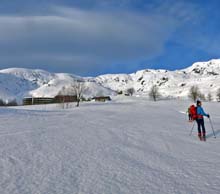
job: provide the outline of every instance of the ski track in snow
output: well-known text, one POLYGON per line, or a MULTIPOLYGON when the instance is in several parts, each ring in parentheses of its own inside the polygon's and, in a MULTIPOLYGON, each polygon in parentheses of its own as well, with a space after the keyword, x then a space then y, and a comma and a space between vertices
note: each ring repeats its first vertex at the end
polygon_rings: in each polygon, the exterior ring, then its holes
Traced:
POLYGON ((217 139, 212 138, 212 132, 208 120, 205 120, 208 135, 207 142, 200 142, 196 136, 196 126, 191 137, 189 133, 192 125, 186 121, 186 116, 182 114, 189 104, 187 102, 169 101, 152 102, 140 100, 135 100, 131 103, 84 104, 80 107, 64 110, 43 110, 0 109, 0 194, 143 194, 147 193, 180 194, 216 194, 220 192, 220 154, 219 150, 220 140, 219 130, 220 122, 217 118, 220 104, 214 103, 205 103, 204 107, 213 117, 213 124, 216 130, 217 139))

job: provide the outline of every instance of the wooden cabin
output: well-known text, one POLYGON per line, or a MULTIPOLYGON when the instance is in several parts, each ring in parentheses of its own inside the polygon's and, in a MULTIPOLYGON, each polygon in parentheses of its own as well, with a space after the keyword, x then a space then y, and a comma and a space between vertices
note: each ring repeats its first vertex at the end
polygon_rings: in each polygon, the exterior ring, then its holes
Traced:
POLYGON ((63 103, 66 102, 64 103, 73 102, 77 102, 77 96, 73 95, 57 95, 57 97, 56 95, 54 99, 55 103, 63 103))
POLYGON ((23 101, 23 105, 34 105, 45 104, 49 104, 54 103, 54 98, 40 97, 27 97, 29 98, 24 98, 23 101))
POLYGON ((96 101, 100 102, 111 101, 111 100, 110 96, 101 96, 97 97, 92 98, 96 101))

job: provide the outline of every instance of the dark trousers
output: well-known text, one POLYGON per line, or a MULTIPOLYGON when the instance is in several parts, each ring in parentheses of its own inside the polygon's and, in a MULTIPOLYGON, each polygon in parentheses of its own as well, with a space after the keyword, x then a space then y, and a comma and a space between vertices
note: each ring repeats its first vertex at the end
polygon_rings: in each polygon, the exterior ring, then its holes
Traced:
POLYGON ((189 121, 193 120, 192 119, 192 115, 190 114, 188 114, 189 121))
POLYGON ((196 120, 198 127, 198 134, 201 134, 201 127, 202 129, 203 134, 206 134, 206 132, 204 124, 204 119, 203 118, 201 119, 196 119, 196 120))

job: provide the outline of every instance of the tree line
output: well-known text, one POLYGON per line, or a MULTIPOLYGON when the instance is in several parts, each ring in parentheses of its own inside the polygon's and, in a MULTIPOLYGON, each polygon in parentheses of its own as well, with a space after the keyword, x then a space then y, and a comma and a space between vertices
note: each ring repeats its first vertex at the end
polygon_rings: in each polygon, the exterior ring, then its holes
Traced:
MULTIPOLYGON (((206 95, 201 92, 198 86, 192 86, 190 89, 188 97, 194 101, 196 101, 198 99, 204 100, 205 102, 205 100, 209 101, 213 101, 215 98, 210 92, 206 95)), ((219 103, 220 101, 220 88, 219 88, 216 93, 216 99, 219 103)))
MULTIPOLYGON (((197 101, 195 100, 200 99, 206 101, 212 101, 216 99, 219 103, 220 101, 220 88, 218 89, 216 93, 216 97, 211 94, 210 92, 207 94, 206 95, 201 92, 198 86, 193 86, 189 89, 188 96, 188 97, 194 101, 197 101)), ((157 85, 153 85, 150 89, 148 95, 151 100, 156 101, 162 96, 159 91, 159 87, 157 85)), ((124 92, 130 96, 132 96, 135 92, 136 91, 132 88, 129 88, 124 92)), ((119 93, 122 94, 122 93, 123 92, 119 93)))

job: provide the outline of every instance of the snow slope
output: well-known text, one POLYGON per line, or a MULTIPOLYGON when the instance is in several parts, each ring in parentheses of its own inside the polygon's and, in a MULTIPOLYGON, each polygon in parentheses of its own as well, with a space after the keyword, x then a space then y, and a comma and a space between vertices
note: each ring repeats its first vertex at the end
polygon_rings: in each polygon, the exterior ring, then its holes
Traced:
POLYGON ((20 102, 24 96, 29 95, 29 92, 36 89, 41 86, 48 83, 49 81, 55 77, 55 75, 45 71, 39 70, 34 70, 18 68, 12 68, 8 69, 0 70, 0 95, 1 99, 6 100, 16 99, 20 102))
POLYGON ((192 125, 186 121, 186 115, 181 113, 185 111, 190 102, 178 101, 161 101, 154 103, 142 98, 128 98, 126 99, 114 100, 110 103, 83 103, 81 107, 63 110, 58 106, 54 105, 34 106, 18 107, 14 109, 0 108, 0 194, 7 194, 94 194, 187 194, 218 194, 220 190, 220 119, 220 103, 203 103, 205 110, 210 113, 217 136, 216 140, 212 136, 212 132, 209 124, 206 119, 207 137, 207 142, 200 142, 196 136, 196 130, 193 131, 193 136, 188 136, 192 125))

